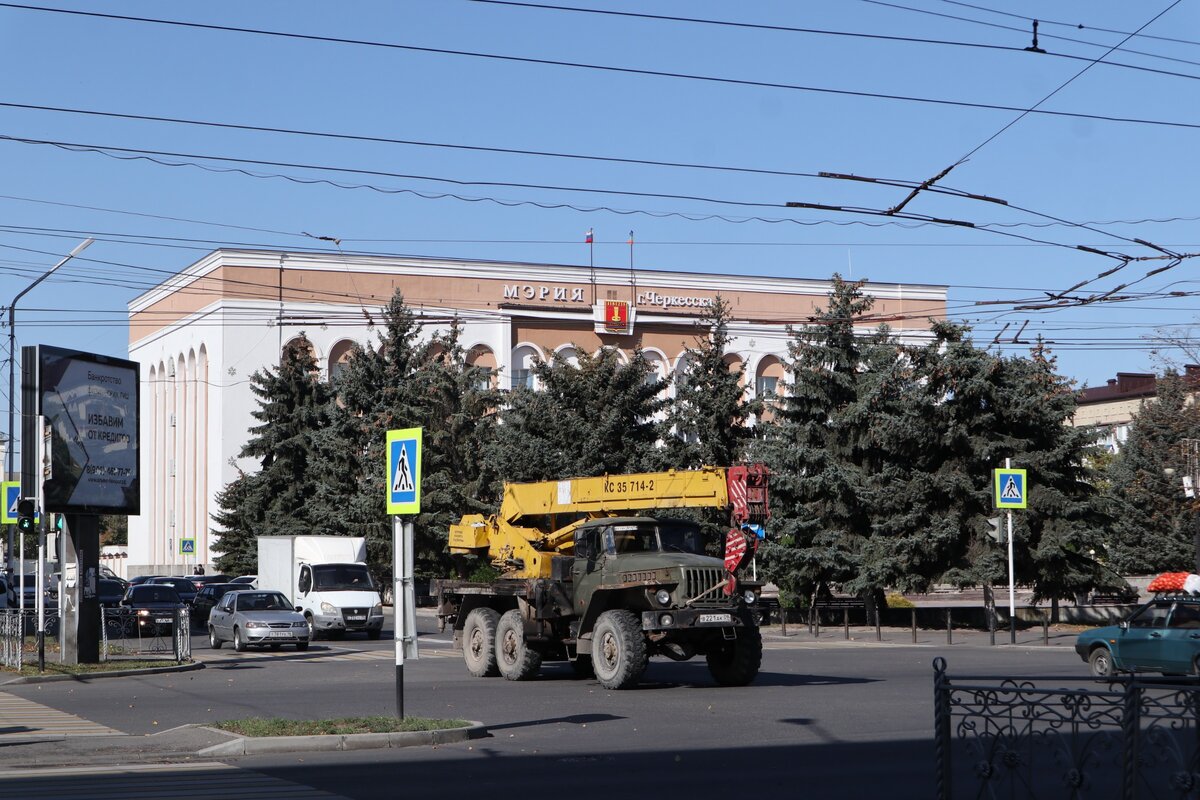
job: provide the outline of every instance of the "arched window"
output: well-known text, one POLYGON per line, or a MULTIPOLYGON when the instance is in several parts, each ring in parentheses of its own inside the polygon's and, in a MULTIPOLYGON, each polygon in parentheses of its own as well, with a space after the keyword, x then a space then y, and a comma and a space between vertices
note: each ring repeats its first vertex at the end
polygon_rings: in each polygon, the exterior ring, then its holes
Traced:
POLYGON ((351 340, 341 340, 334 345, 330 351, 327 370, 330 383, 335 385, 347 368, 354 345, 351 340))
POLYGON ((772 355, 768 355, 761 359, 757 366, 755 381, 755 394, 757 398, 764 400, 773 400, 784 392, 784 365, 778 358, 772 355))
POLYGON ((534 388, 534 378, 533 367, 535 359, 541 355, 533 345, 520 345, 512 351, 510 383, 510 388, 515 389, 522 386, 532 389, 534 388))
POLYGON ((466 358, 467 364, 482 370, 486 370, 486 374, 481 377, 479 389, 484 390, 494 388, 498 363, 494 352, 488 346, 480 344, 473 347, 468 351, 466 358))
POLYGON ((575 347, 570 345, 566 345, 556 349, 556 354, 567 363, 574 367, 578 368, 578 355, 575 347))

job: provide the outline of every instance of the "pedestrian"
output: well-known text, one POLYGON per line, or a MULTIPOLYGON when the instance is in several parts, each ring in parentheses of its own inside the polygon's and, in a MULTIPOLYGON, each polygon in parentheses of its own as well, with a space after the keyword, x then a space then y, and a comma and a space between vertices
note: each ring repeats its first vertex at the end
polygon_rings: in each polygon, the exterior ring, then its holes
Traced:
POLYGON ((205 573, 204 566, 200 564, 197 564, 194 569, 194 575, 204 575, 205 573))

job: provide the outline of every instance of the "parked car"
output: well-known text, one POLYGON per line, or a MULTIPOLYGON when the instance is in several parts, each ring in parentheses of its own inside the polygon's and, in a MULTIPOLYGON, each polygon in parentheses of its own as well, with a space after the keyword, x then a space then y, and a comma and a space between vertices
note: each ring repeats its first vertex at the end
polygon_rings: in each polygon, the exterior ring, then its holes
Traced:
POLYGON ((185 604, 190 605, 197 595, 197 590, 195 585, 189 577, 153 577, 146 584, 155 585, 168 585, 173 587, 178 594, 181 601, 185 604))
POLYGON ((218 604, 220 600, 227 592, 245 588, 244 584, 224 583, 210 583, 201 588, 192 604, 191 618, 193 627, 206 629, 211 610, 218 604))
POLYGON ((160 576, 140 575, 129 579, 129 585, 140 585, 154 579, 160 576))
POLYGON ((218 650, 225 641, 232 641, 235 650, 241 652, 252 646, 267 646, 277 650, 284 644, 295 644, 297 650, 303 651, 309 648, 309 632, 307 622, 282 593, 274 591, 239 590, 227 592, 210 614, 208 625, 210 645, 218 650))
POLYGON ((227 583, 231 580, 229 576, 220 574, 214 575, 193 575, 189 577, 198 592, 203 586, 212 583, 227 583))
POLYGON ((102 606, 109 607, 114 607, 119 604, 128 588, 128 586, 124 581, 105 578, 101 578, 97 583, 97 592, 99 601, 102 606))
POLYGON ((1089 664, 1092 675, 1098 678, 1111 677, 1119 672, 1160 672, 1169 676, 1200 673, 1200 597, 1181 595, 1160 595, 1141 606, 1118 624, 1084 631, 1077 638, 1075 650, 1089 664))
POLYGON ((174 587, 166 584, 148 583, 129 587, 119 602, 119 607, 127 610, 136 620, 137 629, 141 636, 161 635, 173 629, 177 611, 185 607, 174 587))
POLYGON ((24 593, 24 608, 30 611, 36 607, 37 589, 37 577, 35 573, 28 573, 23 575, 24 585, 22 586, 22 576, 18 574, 11 575, 11 583, 8 589, 8 604, 10 608, 19 608, 21 604, 21 594, 24 593))
POLYGON ((232 579, 230 582, 237 584, 247 584, 252 587, 257 588, 257 575, 243 575, 232 579))

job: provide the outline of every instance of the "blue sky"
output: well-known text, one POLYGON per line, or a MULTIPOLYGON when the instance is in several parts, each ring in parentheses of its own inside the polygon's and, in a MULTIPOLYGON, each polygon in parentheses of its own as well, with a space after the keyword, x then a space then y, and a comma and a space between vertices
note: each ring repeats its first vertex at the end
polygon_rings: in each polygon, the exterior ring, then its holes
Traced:
POLYGON ((1190 325, 1197 313, 1193 259, 1123 262, 1076 246, 1139 257, 1165 254, 1131 241, 1138 238, 1183 255, 1200 250, 1193 198, 1198 176, 1200 13, 1188 3, 1059 2, 1039 27, 1041 53, 1029 52, 1032 18, 1047 4, 933 0, 790 2, 563 2, 578 8, 740 23, 736 26, 455 0, 331 3, 289 2, 46 2, 47 7, 403 45, 424 51, 172 26, 0 6, 0 66, 5 77, 0 109, 0 305, 88 234, 99 241, 18 305, 18 344, 47 343, 124 355, 127 300, 217 246, 328 247, 304 234, 339 238, 347 251, 586 264, 585 230, 595 229, 597 264, 627 266, 632 228, 638 267, 814 278, 831 276, 949 285, 951 315, 975 325, 977 341, 1020 353, 1039 332, 1052 341, 1063 373, 1092 386, 1120 371, 1152 371, 1155 328, 1190 325), (923 192, 902 209, 908 218, 785 207, 795 202, 884 211, 904 200, 908 188, 807 176, 827 172, 920 183, 954 166, 936 186, 977 197, 923 192), (352 189, 199 169, 63 149, 69 145, 179 153, 164 160, 377 187, 352 189), (29 105, 423 142, 436 147, 239 130, 15 107, 29 105), (1063 308, 1025 308, 1117 266, 1117 272, 1076 290, 1063 308), (921 102, 914 98, 1026 109, 1061 87, 1040 109, 1090 118, 921 102), (559 153, 587 159, 484 152, 463 147, 559 153), (201 159, 197 156, 285 162, 284 167, 201 159), (347 174, 313 166, 390 174, 347 174), (926 216, 974 226, 931 224, 926 216))

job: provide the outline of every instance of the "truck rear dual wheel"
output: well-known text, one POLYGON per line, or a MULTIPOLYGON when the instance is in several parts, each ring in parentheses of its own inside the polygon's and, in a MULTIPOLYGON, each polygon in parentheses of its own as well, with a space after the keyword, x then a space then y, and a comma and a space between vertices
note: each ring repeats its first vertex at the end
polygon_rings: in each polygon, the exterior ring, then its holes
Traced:
POLYGON ((500 674, 508 680, 519 681, 531 679, 537 675, 541 665, 541 654, 529 646, 524 634, 524 625, 520 610, 512 609, 501 616, 496 629, 496 661, 500 674))
POLYGON ((612 610, 600 614, 594 629, 592 648, 592 665, 598 682, 607 689, 620 689, 631 688, 638 683, 648 664, 648 656, 639 618, 630 611, 612 610))
POLYGON ((719 685, 726 686, 743 686, 752 682, 759 672, 762 656, 762 638, 758 627, 749 627, 737 628, 737 638, 730 641, 723 641, 719 647, 708 652, 706 659, 710 672, 719 685))
POLYGON ((499 615, 494 609, 484 607, 472 610, 467 616, 463 628, 463 655, 469 673, 475 677, 494 677, 499 675, 496 656, 496 637, 499 615))

